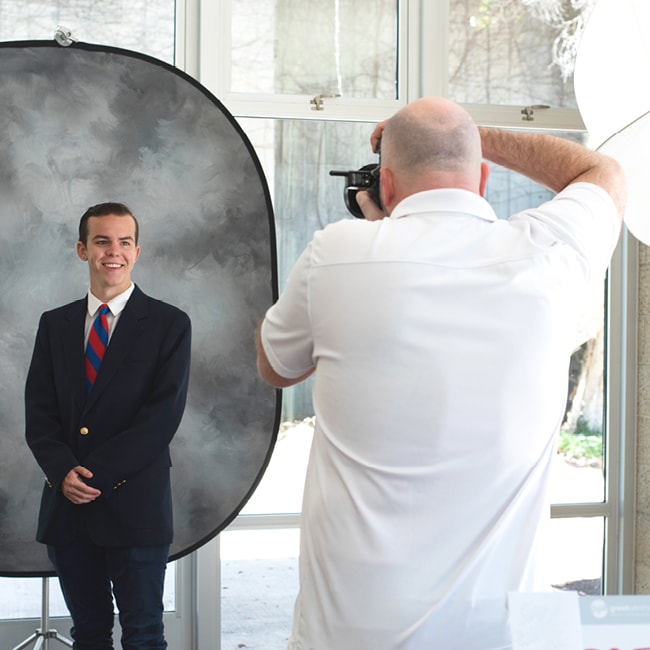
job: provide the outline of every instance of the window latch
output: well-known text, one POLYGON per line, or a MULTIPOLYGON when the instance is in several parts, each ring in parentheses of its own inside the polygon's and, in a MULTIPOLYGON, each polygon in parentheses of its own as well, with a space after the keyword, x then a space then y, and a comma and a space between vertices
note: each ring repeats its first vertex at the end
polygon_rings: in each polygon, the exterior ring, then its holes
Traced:
POLYGON ((340 94, 333 93, 321 94, 317 95, 310 100, 310 104, 313 106, 311 110, 315 110, 320 111, 324 110, 323 103, 323 99, 328 98, 333 98, 340 97, 340 94))
POLYGON ((531 105, 526 107, 521 110, 521 114, 523 115, 522 120, 527 121, 534 121, 534 111, 537 109, 547 109, 551 107, 547 105, 536 104, 538 105, 531 105))

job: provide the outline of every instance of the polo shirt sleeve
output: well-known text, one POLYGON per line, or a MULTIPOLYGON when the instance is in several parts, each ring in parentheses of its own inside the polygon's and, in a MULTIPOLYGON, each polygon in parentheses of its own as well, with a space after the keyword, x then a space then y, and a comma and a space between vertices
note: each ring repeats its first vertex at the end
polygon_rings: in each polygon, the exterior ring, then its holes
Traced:
POLYGON ((268 360, 273 370, 281 376, 290 379, 297 378, 315 367, 313 355, 313 336, 309 308, 309 278, 311 267, 311 253, 313 244, 309 244, 298 260, 290 274, 285 288, 277 302, 267 311, 261 327, 261 341, 268 360))
POLYGON ((538 226, 558 240, 574 248, 586 261, 592 277, 599 277, 605 274, 620 234, 620 219, 613 200, 605 190, 598 186, 590 183, 579 182, 570 185, 553 198, 535 209, 527 210, 511 218, 515 219, 522 218, 528 220, 532 227, 538 226))

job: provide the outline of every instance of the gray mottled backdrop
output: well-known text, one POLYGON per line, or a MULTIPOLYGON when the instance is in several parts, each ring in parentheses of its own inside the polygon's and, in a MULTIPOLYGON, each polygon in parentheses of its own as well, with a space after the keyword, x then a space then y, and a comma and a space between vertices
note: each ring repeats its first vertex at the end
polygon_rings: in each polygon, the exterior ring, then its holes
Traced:
POLYGON ((146 293, 183 307, 193 320, 192 374, 187 410, 172 448, 176 535, 172 553, 177 558, 209 540, 234 517, 259 481, 275 441, 279 416, 276 392, 259 381, 255 373, 254 340, 255 325, 276 294, 273 217, 266 183, 249 141, 223 106, 195 81, 164 63, 126 51, 78 44, 66 49, 50 42, 2 43, 0 56, 0 575, 43 575, 52 571, 42 546, 33 540, 43 476, 24 442, 23 388, 39 316, 44 311, 84 295, 88 286, 87 268, 75 255, 78 220, 88 206, 109 200, 126 202, 140 220, 142 252, 132 278, 146 293))

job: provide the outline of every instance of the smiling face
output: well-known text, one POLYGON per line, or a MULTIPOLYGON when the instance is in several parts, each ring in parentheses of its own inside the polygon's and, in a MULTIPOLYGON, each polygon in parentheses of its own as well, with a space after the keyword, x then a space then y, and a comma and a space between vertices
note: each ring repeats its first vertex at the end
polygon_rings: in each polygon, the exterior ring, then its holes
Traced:
POLYGON ((100 300, 107 302, 127 289, 131 283, 131 271, 140 254, 140 248, 136 243, 136 228, 134 219, 129 215, 120 216, 109 213, 109 215, 90 217, 87 222, 87 235, 86 242, 78 241, 77 246, 77 253, 80 259, 88 262, 91 292, 100 300))

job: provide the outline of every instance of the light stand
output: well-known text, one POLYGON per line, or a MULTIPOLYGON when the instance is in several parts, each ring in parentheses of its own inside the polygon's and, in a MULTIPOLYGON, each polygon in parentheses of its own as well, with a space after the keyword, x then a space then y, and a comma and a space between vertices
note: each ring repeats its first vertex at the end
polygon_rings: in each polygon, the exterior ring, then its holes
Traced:
POLYGON ((31 636, 21 643, 13 648, 13 650, 21 650, 30 644, 34 643, 32 650, 48 650, 49 646, 49 640, 54 639, 58 641, 63 645, 72 648, 73 644, 70 640, 59 634, 55 629, 49 630, 49 578, 43 576, 42 581, 42 595, 41 626, 31 636))

